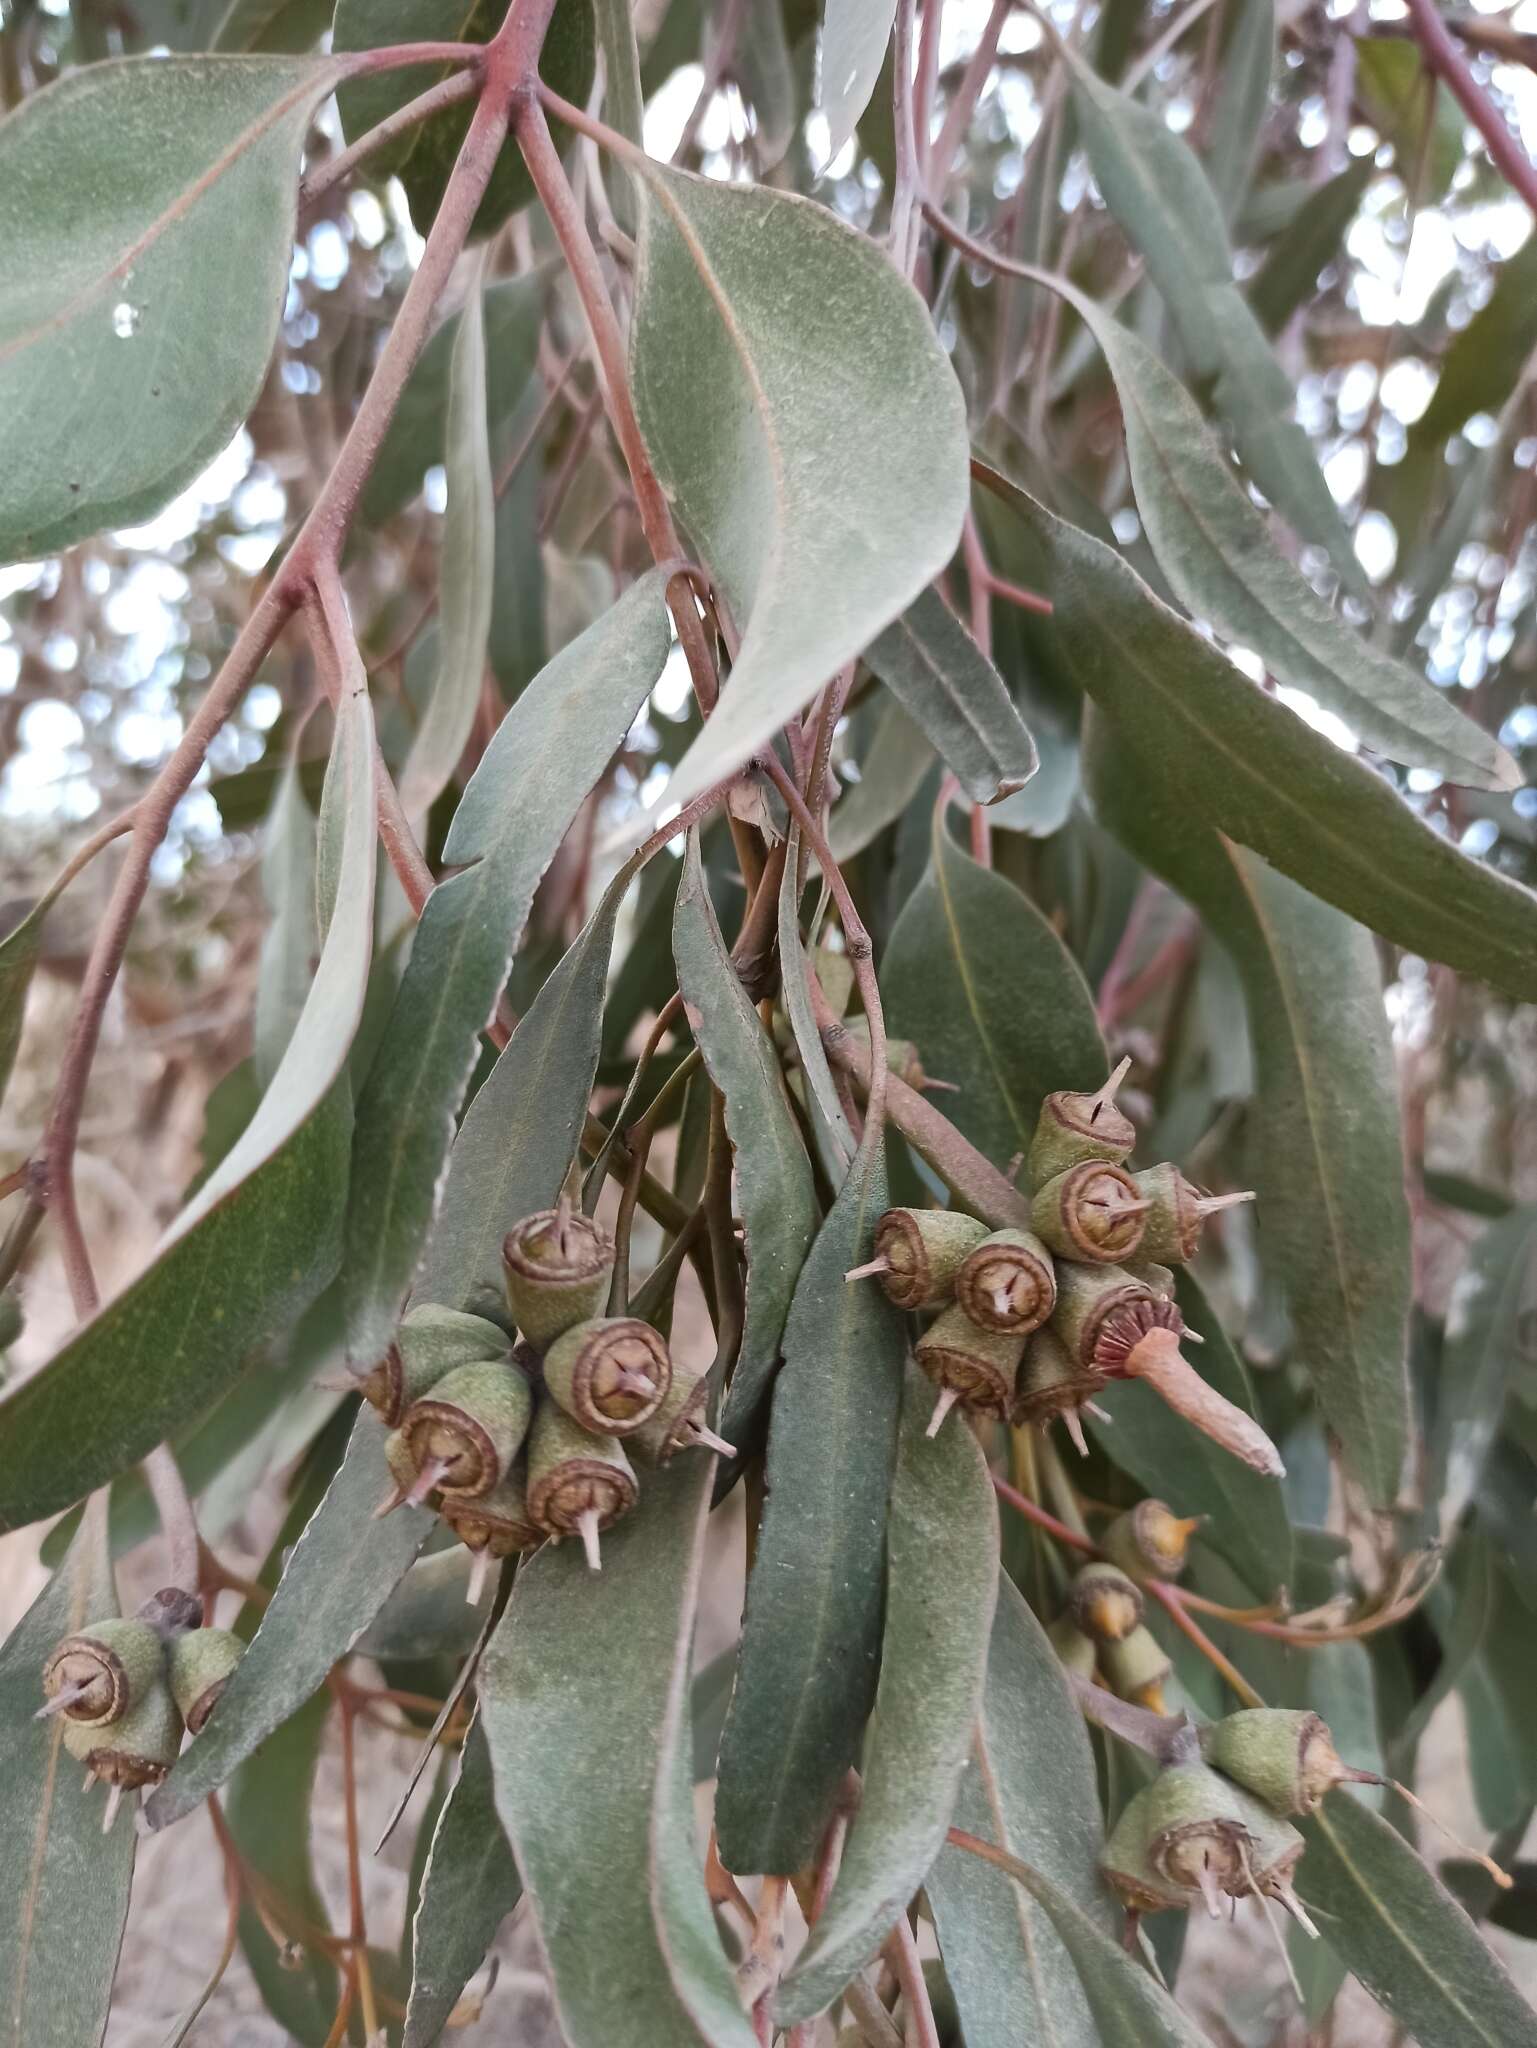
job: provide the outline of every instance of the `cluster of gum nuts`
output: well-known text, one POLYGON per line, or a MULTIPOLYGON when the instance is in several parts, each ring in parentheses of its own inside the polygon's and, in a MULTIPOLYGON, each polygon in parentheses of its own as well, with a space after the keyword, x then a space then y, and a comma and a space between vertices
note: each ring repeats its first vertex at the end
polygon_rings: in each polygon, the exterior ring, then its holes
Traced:
POLYGON ((86 1790, 99 1780, 109 1787, 102 1832, 111 1830, 125 1790, 149 1791, 163 1779, 179 1753, 184 1729, 194 1737, 201 1732, 245 1649, 242 1639, 227 1629, 198 1626, 203 1608, 195 1596, 170 1588, 151 1597, 133 1617, 107 1616, 62 1639, 47 1656, 42 1675, 45 1703, 36 1718, 63 1717, 63 1742, 68 1754, 86 1766, 86 1790))
POLYGON ((928 1434, 935 1434, 953 1405, 1020 1426, 1061 1416, 1080 1451, 1085 1448, 1079 1414, 1113 1378, 1141 1378, 1198 1428, 1256 1469, 1275 1476, 1284 1471, 1276 1448, 1256 1423, 1207 1384, 1179 1351, 1182 1336, 1196 1343, 1173 1300, 1173 1267, 1194 1257, 1206 1217, 1251 1195, 1205 1196, 1170 1162, 1133 1174, 1124 1166, 1136 1143, 1135 1127, 1113 1100, 1128 1060, 1096 1094, 1061 1090, 1045 1097, 1027 1159, 1031 1188, 1029 1226, 995 1229, 963 1211, 893 1208, 878 1223, 872 1261, 849 1272, 850 1281, 875 1275, 901 1309, 939 1311, 914 1348, 918 1364, 940 1389, 928 1434))
POLYGON ((382 1515, 404 1504, 431 1506, 474 1558, 467 1598, 478 1601, 492 1562, 574 1534, 581 1539, 590 1568, 601 1569, 599 1536, 634 1505, 639 1487, 627 1448, 644 1464, 664 1464, 680 1449, 699 1444, 726 1456, 735 1453, 706 1423, 709 1382, 674 1365, 663 1335, 639 1317, 606 1315, 616 1248, 600 1227, 563 1199, 556 1208, 526 1217, 509 1232, 502 1247, 507 1297, 518 1343, 496 1323, 466 1312, 425 1304, 408 1312, 385 1359, 362 1380, 361 1389, 389 1427, 385 1454, 395 1486, 376 1512, 382 1515))
POLYGON ((1062 1663, 1069 1672, 1088 1683, 1099 1679, 1117 1696, 1159 1715, 1166 1713, 1163 1686, 1172 1669, 1171 1661, 1145 1622, 1142 1586, 1150 1579, 1173 1581, 1184 1572, 1191 1537, 1201 1518, 1180 1518, 1161 1500, 1147 1498, 1113 1520, 1099 1541, 1105 1559, 1083 1565, 1072 1581, 1065 1610, 1047 1631, 1062 1663))

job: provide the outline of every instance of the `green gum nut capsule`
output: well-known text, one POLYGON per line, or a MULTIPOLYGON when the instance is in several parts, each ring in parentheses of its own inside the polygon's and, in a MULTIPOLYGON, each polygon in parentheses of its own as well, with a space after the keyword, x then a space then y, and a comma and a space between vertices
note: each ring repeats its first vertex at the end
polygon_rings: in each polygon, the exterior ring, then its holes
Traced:
POLYGON ((1249 1824, 1256 1804, 1240 1789, 1203 1762, 1169 1766, 1152 1782, 1150 1807, 1149 1860, 1160 1879, 1177 1890, 1200 1892, 1212 1917, 1219 1917, 1221 1894, 1239 1895, 1251 1888, 1245 1871, 1255 1843, 1249 1824))
POLYGON ((1098 1653, 1095 1643, 1078 1628, 1069 1615, 1062 1615, 1050 1624, 1048 1634, 1057 1655, 1065 1670, 1086 1681, 1093 1681, 1098 1653))
POLYGON ((1311 1814, 1335 1785, 1350 1781, 1352 1774, 1338 1755, 1327 1725, 1318 1714, 1303 1710, 1266 1708, 1240 1710, 1202 1729, 1201 1744, 1206 1760, 1264 1803, 1276 1815, 1311 1814))
POLYGON ((1031 1231, 1013 1228, 988 1233, 966 1257, 955 1276, 955 1297, 958 1305, 979 1328, 1025 1336, 1045 1323, 1055 1307, 1057 1286, 1053 1260, 1045 1244, 1031 1231))
POLYGON ((170 1689, 188 1730, 194 1736, 200 1733, 245 1651, 244 1641, 231 1630, 213 1627, 190 1630, 174 1639, 167 1656, 170 1689))
POLYGON ((1157 1824, 1153 1798, 1154 1784, 1149 1784, 1136 1793, 1124 1808, 1101 1854, 1101 1869, 1128 1911, 1143 1913, 1188 1908, 1196 1894, 1170 1884, 1153 1866, 1148 1844, 1157 1824))
POLYGON ((887 1211, 876 1226, 873 1260, 845 1275, 850 1281, 878 1275, 889 1300, 906 1311, 942 1306, 953 1298, 957 1276, 968 1254, 988 1236, 987 1226, 969 1215, 953 1210, 919 1210, 898 1207, 887 1211))
POLYGON ((526 1460, 521 1459, 488 1494, 472 1499, 448 1495, 441 1511, 442 1519, 472 1556, 473 1562, 467 1583, 466 1600, 471 1606, 479 1603, 492 1563, 537 1548, 545 1539, 545 1532, 533 1521, 527 1498, 528 1470, 526 1460))
POLYGON ((1114 1564, 1096 1562, 1085 1565, 1075 1574, 1069 1596, 1069 1614, 1076 1627, 1100 1646, 1125 1639, 1143 1622, 1144 1600, 1136 1584, 1114 1564))
POLYGON ((1246 1797, 1243 1816, 1248 1838, 1243 1847, 1241 1860, 1245 1867, 1245 1888, 1279 1902, 1309 1936, 1317 1938, 1319 1932, 1293 1891, 1293 1878, 1306 1846, 1303 1836, 1288 1820, 1278 1815, 1259 1800, 1246 1797))
POLYGON ((1190 1538, 1200 1525, 1201 1517, 1178 1518, 1164 1502, 1149 1497, 1114 1519, 1101 1539, 1100 1548, 1140 1584, 1150 1578, 1177 1579, 1187 1563, 1190 1538))
POLYGON ((145 1620, 108 1617, 60 1641, 48 1656, 41 1673, 46 1702, 39 1719, 62 1713, 74 1725, 104 1727, 117 1723, 143 1698, 162 1675, 164 1651, 160 1634, 145 1620))
POLYGON ((1031 1218, 1034 1231, 1059 1258, 1112 1266, 1137 1252, 1143 1236, 1146 1204, 1131 1176, 1121 1166, 1097 1160, 1081 1161, 1039 1187, 1032 1200, 1031 1218))
POLYGON ((1057 1415, 1076 1422, 1076 1409, 1105 1385, 1105 1375, 1078 1365, 1052 1327, 1045 1327, 1030 1335, 1021 1365, 1010 1420, 1017 1426, 1028 1424, 1044 1425, 1057 1415))
POLYGON ((1124 1271, 1132 1278, 1147 1288, 1156 1296, 1172 1299, 1175 1293, 1176 1280, 1173 1269, 1155 1260, 1141 1255, 1124 1262, 1124 1271))
POLYGON ((607 1300, 615 1255, 613 1241, 594 1223, 564 1200, 554 1209, 536 1213, 515 1225, 503 1242, 503 1260, 510 1313, 523 1336, 541 1351, 572 1326, 601 1314, 607 1300))
POLYGON ((405 1413, 401 1426, 417 1475, 409 1497, 421 1501, 433 1490, 478 1496, 489 1492, 513 1462, 527 1434, 532 1410, 532 1391, 522 1373, 509 1362, 487 1361, 454 1369, 405 1413))
POLYGON ((425 1396, 448 1372, 460 1366, 509 1356, 510 1340, 499 1326, 478 1316, 425 1303, 411 1310, 403 1320, 388 1354, 360 1383, 360 1390, 390 1426, 396 1425, 412 1402, 425 1396))
POLYGON ((934 1435, 951 1407, 959 1402, 971 1411, 1002 1418, 1009 1414, 1025 1342, 1024 1336, 979 1329, 958 1305, 945 1310, 918 1340, 914 1354, 921 1369, 941 1391, 927 1434, 934 1435))
POLYGON ((1105 1377, 1107 1371, 1098 1358, 1099 1336, 1107 1320, 1118 1312, 1157 1300, 1151 1289, 1118 1267, 1064 1261, 1057 1270, 1058 1296, 1050 1327, 1077 1366, 1105 1377))
POLYGON ((1206 1216, 1255 1198, 1249 1190, 1218 1197, 1206 1196, 1170 1162, 1163 1162, 1134 1176, 1138 1189, 1149 1204, 1142 1250, 1143 1257, 1170 1265, 1188 1264, 1197 1252, 1206 1216))
MULTIPOLYGON (((912 1041, 888 1036, 886 1043, 886 1065, 888 1072, 905 1083, 910 1088, 921 1091, 929 1082, 916 1046, 912 1041)), ((857 1043, 868 1057, 870 1042, 869 1024, 865 1017, 856 1017, 847 1023, 849 1037, 857 1043)))
POLYGON ((1173 1669, 1171 1661, 1150 1630, 1144 1624, 1138 1626, 1122 1639, 1104 1644, 1100 1658, 1107 1681, 1118 1696, 1160 1715, 1166 1711, 1162 1688, 1173 1669))
POLYGON ((1094 1093, 1060 1091, 1048 1095, 1042 1104, 1028 1158, 1029 1183, 1037 1188, 1072 1166, 1089 1159, 1119 1164, 1133 1151, 1137 1134, 1129 1119, 1115 1105, 1113 1097, 1131 1063, 1126 1058, 1102 1089, 1094 1093))
POLYGON ((672 1369, 666 1341, 649 1324, 630 1316, 586 1320, 563 1333, 551 1346, 544 1359, 544 1383, 549 1394, 582 1427, 595 1433, 627 1437, 658 1412, 671 1384, 672 1369))
POLYGON ((656 1411, 629 1440, 630 1455, 649 1465, 663 1466, 683 1448, 706 1447, 721 1456, 734 1457, 737 1449, 709 1428, 707 1418, 710 1388, 708 1375, 694 1375, 675 1366, 669 1391, 656 1411))
POLYGON ((591 1570, 601 1569, 598 1537, 634 1505, 639 1487, 621 1444, 611 1436, 588 1433, 555 1402, 540 1402, 530 1439, 528 1493, 529 1512, 538 1526, 557 1541, 568 1535, 580 1534, 591 1570))
POLYGON ((148 1688, 142 1698, 115 1724, 94 1726, 66 1721, 63 1730, 64 1744, 71 1757, 87 1766, 88 1780, 101 1779, 111 1787, 102 1832, 110 1831, 123 1791, 155 1786, 162 1781, 179 1753, 183 1723, 163 1674, 148 1688))

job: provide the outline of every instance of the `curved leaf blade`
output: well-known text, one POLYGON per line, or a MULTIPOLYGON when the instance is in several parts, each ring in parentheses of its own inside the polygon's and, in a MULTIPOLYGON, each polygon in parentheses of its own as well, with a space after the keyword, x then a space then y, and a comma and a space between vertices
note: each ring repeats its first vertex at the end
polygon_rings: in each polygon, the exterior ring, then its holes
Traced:
POLYGON ((728 1869, 791 1874, 812 1860, 873 1700, 879 1651, 886 1513, 894 1460, 906 1338, 902 1320, 879 1289, 846 1284, 844 1272, 867 1258, 873 1230, 887 1203, 883 1162, 867 1145, 859 1153, 801 1271, 784 1336, 784 1362, 774 1387, 767 1454, 767 1496, 748 1591, 737 1683, 722 1739, 717 1802, 719 1849, 728 1869))
POLYGON ((1394 1827, 1347 1795, 1337 1792, 1313 1819, 1300 1822, 1308 1845, 1295 1877, 1299 1894, 1317 1918, 1325 1938, 1378 2002, 1419 2040, 1443 2048, 1532 2048, 1537 2042, 1537 2017, 1463 1910, 1394 1827))
POLYGON ((925 1877, 944 1843, 981 1698, 998 1587, 999 1513, 981 1448, 969 1429, 944 1428, 933 1441, 924 1435, 935 1401, 932 1385, 912 1366, 908 1367, 887 1532, 888 1568, 880 1678, 864 1750, 863 1792, 831 1894, 805 1948, 779 1990, 776 2014, 783 2023, 809 2017, 829 2006, 852 1976, 875 1956, 925 1877))
POLYGON ((729 1441, 752 1428, 776 1366, 799 1274, 816 1233, 818 1217, 811 1165, 785 1091, 775 1047, 739 980, 709 898, 696 834, 690 834, 674 911, 673 946, 680 991, 709 1075, 724 1098, 727 1130, 735 1158, 735 1202, 744 1225, 748 1271, 743 1335, 720 1426, 729 1441))
POLYGON ((0 561, 38 557, 108 526, 132 524, 160 511, 224 446, 257 399, 281 313, 294 227, 299 153, 311 116, 342 73, 336 62, 294 58, 188 56, 162 60, 131 58, 77 69, 27 100, 0 125, 0 192, 6 193, 6 263, 0 281, 0 472, 8 480, 0 522, 0 561), (124 158, 137 166, 131 179, 120 175, 124 158))
POLYGON ((299 1538, 261 1623, 207 1726, 146 1805, 150 1825, 163 1828, 192 1810, 315 1692, 333 1666, 357 1642, 408 1569, 434 1525, 429 1510, 403 1506, 379 1522, 372 1513, 393 1486, 384 1457, 384 1427, 366 1406, 356 1419, 342 1465, 299 1538))
POLYGON ((82 1792, 80 1768, 63 1749, 63 1720, 37 1721, 43 1661, 59 1640, 87 1623, 118 1611, 102 1530, 86 1524, 66 1559, 0 1648, 0 1716, 7 1731, 4 1771, 0 1771, 0 2040, 6 2048, 94 2048, 104 2035, 125 1919, 137 1838, 130 1816, 124 1814, 104 1840, 101 1799, 82 1792))
MULTIPOLYGON (((1098 1929, 1114 1931, 1117 1917, 1096 1866, 1103 1831, 1094 1761, 1088 1736, 1049 1641, 1016 1587, 1006 1578, 999 1587, 982 1702, 952 1824, 1009 1851, 1053 1879, 1098 1929)), ((1001 1872, 959 1848, 945 1847, 928 1875, 926 1891, 969 2048, 1016 2048, 1021 2038, 1049 2040, 1061 2048, 1101 2048, 1069 1955, 1042 1912, 1001 1872)))
POLYGON ((344 1290, 350 1356, 364 1366, 383 1354, 419 1265, 479 1033, 493 1012, 539 881, 585 796, 606 767, 666 662, 669 639, 659 577, 653 572, 631 587, 606 614, 545 666, 503 721, 461 798, 443 852, 448 865, 467 869, 438 885, 428 900, 415 934, 411 956, 359 1103, 345 1238, 344 1290))
POLYGON ((1537 895, 1462 854, 1420 819, 1382 779, 1246 680, 1109 550, 1007 485, 1008 501, 1032 523, 1048 555, 1057 610, 1053 623, 1067 667, 1141 755, 1157 760, 1179 807, 1247 846, 1312 892, 1396 943, 1479 977, 1523 1001, 1537 997, 1537 895))
POLYGON ((0 942, 0 1102, 4 1096, 20 1045, 24 1025, 27 996, 40 952, 46 905, 39 902, 0 942))
POLYGON ((1522 1352, 1522 1331, 1537 1299, 1537 1208, 1526 1204, 1495 1224, 1479 1238, 1455 1284, 1447 1308, 1445 1341, 1438 1375, 1427 1499, 1434 1499, 1441 1529, 1448 1538, 1468 1504, 1475 1498, 1489 1453, 1500 1428, 1508 1387, 1522 1352))
POLYGON ((936 812, 929 868, 897 920, 882 968, 891 1031, 914 1042, 929 1069, 959 1090, 945 1101, 946 1112, 968 1139, 1000 1166, 1030 1146, 1043 1095, 1057 1088, 1095 1089, 1104 1079, 1108 1068, 1092 1000, 1080 969, 1047 922, 1015 886, 962 853, 936 812))
POLYGON ((837 155, 850 139, 870 101, 883 66, 895 16, 896 0, 826 0, 817 64, 817 104, 828 120, 828 161, 837 155))
POLYGON ((864 660, 923 730, 975 802, 990 804, 1024 787, 1040 766, 1036 746, 998 672, 936 590, 928 589, 864 651, 864 660))
POLYGON ((496 1802, 549 1957, 559 2027, 572 2048, 607 2048, 620 2039, 636 2048, 677 2048, 690 2041, 718 2048, 752 2048, 753 2032, 736 2002, 729 1967, 717 1942, 712 1957, 688 1947, 689 1970, 680 1969, 676 1929, 671 1950, 663 1945, 664 1915, 675 1885, 704 1893, 691 1835, 680 1840, 668 1823, 678 1779, 688 1785, 685 1722, 689 1660, 714 1459, 691 1454, 650 1475, 634 1511, 604 1536, 602 1575, 590 1573, 576 1544, 548 1545, 522 1565, 481 1669, 481 1712, 492 1762, 496 1802))
POLYGON ((62 1509, 195 1421, 233 1381, 253 1344, 298 1314, 333 1277, 339 1253, 337 1212, 345 1182, 349 1106, 344 1067, 362 1011, 371 955, 376 858, 372 713, 359 669, 339 711, 322 810, 322 918, 327 933, 305 1007, 264 1096, 241 1136, 169 1227, 152 1265, 68 1341, 52 1360, 0 1403, 0 1529, 62 1509))
POLYGON ((963 396, 920 298, 875 247, 815 203, 771 188, 725 185, 646 162, 630 361, 637 415, 659 477, 714 576, 741 634, 740 648, 717 707, 658 801, 680 805, 735 770, 920 593, 946 563, 958 540, 967 497, 963 396))
POLYGON ((1248 1160, 1258 1195, 1262 1250, 1286 1289, 1300 1348, 1331 1426, 1374 1503, 1387 1506, 1396 1495, 1409 1435, 1405 1335, 1410 1296, 1409 1221, 1403 1186, 1396 1082, 1375 951, 1367 934, 1202 824, 1185 806, 1166 752, 1155 761, 1129 744, 1116 745, 1095 719, 1089 749, 1094 799, 1104 822, 1128 848, 1196 905, 1233 957, 1244 987, 1257 1068, 1248 1160))
POLYGON ((465 1737, 458 1775, 438 1817, 412 1931, 412 1980, 402 2048, 430 2048, 439 2038, 467 1982, 481 1966, 500 1925, 521 1897, 521 1882, 496 1809, 490 1753, 479 1708, 465 1737))

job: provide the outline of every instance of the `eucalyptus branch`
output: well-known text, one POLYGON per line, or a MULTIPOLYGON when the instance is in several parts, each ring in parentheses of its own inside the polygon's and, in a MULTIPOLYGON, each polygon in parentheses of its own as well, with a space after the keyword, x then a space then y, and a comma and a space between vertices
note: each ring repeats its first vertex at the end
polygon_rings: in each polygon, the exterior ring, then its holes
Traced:
POLYGON ((1469 67, 1434 0, 1407 0, 1413 30, 1429 69, 1446 83, 1483 140, 1492 161, 1536 216, 1537 212, 1537 169, 1469 67))
POLYGON ((1121 1698, 1092 1681, 1067 1672, 1068 1685, 1079 1708, 1086 1718, 1164 1764, 1188 1761, 1199 1753, 1199 1736, 1186 1715, 1163 1716, 1121 1698))
POLYGON ((482 88, 478 67, 469 65, 433 85, 376 124, 306 177, 299 190, 298 213, 301 234, 319 199, 349 176, 359 164, 413 127, 452 106, 475 96, 482 88))

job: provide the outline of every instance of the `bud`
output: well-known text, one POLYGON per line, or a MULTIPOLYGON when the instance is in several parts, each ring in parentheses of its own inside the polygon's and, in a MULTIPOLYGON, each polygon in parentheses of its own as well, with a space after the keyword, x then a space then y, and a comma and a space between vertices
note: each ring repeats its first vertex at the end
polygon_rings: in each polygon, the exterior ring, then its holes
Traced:
POLYGON ((1070 1593, 1069 1611, 1076 1627, 1100 1646, 1122 1640, 1143 1622, 1144 1605, 1141 1592, 1120 1568, 1112 1564, 1095 1562, 1085 1565, 1075 1574, 1070 1593))
POLYGON ((1093 1094, 1059 1090, 1043 1100, 1029 1154, 1029 1175, 1032 1186, 1038 1187, 1082 1161, 1095 1159, 1118 1165, 1132 1152, 1137 1134, 1129 1119, 1114 1105, 1114 1096, 1132 1062, 1123 1060, 1103 1088, 1093 1094))
POLYGON ((1031 1232, 1015 1228, 989 1233, 966 1257, 955 1278, 955 1300, 974 1324, 984 1329, 1026 1336, 1046 1322, 1055 1305, 1057 1288, 1053 1261, 1044 1243, 1031 1232))
POLYGON ((516 1224, 503 1241, 503 1258, 510 1311, 522 1335, 541 1351, 572 1325, 602 1314, 606 1304, 614 1261, 614 1245, 607 1235, 563 1198, 555 1209, 536 1213, 516 1224))
POLYGON ((110 1617, 61 1640, 47 1658, 41 1673, 46 1702, 36 1719, 63 1713, 71 1724, 103 1728, 121 1721, 162 1677, 163 1648, 160 1634, 145 1620, 110 1617))
POLYGON ((1356 1775, 1339 1758, 1326 1723, 1314 1712, 1274 1708, 1240 1710, 1202 1729, 1202 1750, 1208 1761, 1279 1815, 1312 1814, 1335 1785, 1352 1781, 1356 1775))
POLYGON ((979 1329, 958 1305, 944 1311, 916 1343, 914 1356, 921 1369, 942 1391, 928 1434, 933 1435, 957 1400, 971 1410, 1001 1418, 1009 1413, 1025 1340, 1023 1336, 979 1329))
POLYGON ((408 1408, 400 1426, 418 1475, 410 1497, 420 1502, 434 1489, 476 1496, 488 1493, 511 1466, 527 1434, 532 1407, 532 1393, 522 1373, 508 1362, 487 1361, 457 1368, 439 1381, 431 1393, 408 1408))
POLYGON ((190 1734, 199 1735, 245 1652, 245 1642, 231 1630, 209 1626, 189 1631, 175 1638, 168 1651, 169 1682, 173 1698, 190 1734))
POLYGON ((1207 1215, 1255 1199, 1252 1190, 1220 1197, 1206 1196, 1171 1163, 1164 1162, 1134 1176, 1137 1187, 1149 1204, 1142 1250, 1145 1257, 1171 1265, 1187 1264, 1195 1257, 1207 1215))
POLYGON ((665 1340, 648 1324, 634 1317, 587 1319, 564 1332, 551 1346, 544 1360, 544 1384, 551 1397, 587 1431, 615 1436, 631 1435, 657 1413, 671 1384, 672 1366, 665 1340))
POLYGON ((1097 1652, 1095 1642, 1078 1628, 1069 1615, 1064 1614, 1051 1623, 1048 1629, 1049 1638, 1064 1669, 1086 1681, 1092 1681, 1095 1675, 1097 1652))
POLYGON ((529 1442, 528 1508, 534 1522, 554 1539, 580 1533, 591 1570, 600 1569, 598 1536, 632 1507, 639 1493, 634 1473, 620 1444, 612 1437, 586 1432, 553 1401, 540 1402, 529 1442))
POLYGON ((900 1309, 913 1310, 941 1306, 953 1297, 958 1273, 968 1254, 988 1236, 987 1225, 959 1211, 890 1208, 876 1227, 873 1260, 845 1275, 850 1280, 879 1275, 885 1293, 900 1309))
POLYGON ((1143 1238, 1146 1204, 1130 1174, 1118 1165, 1086 1159, 1039 1187, 1032 1201, 1032 1226, 1047 1246, 1062 1259, 1112 1265, 1136 1252, 1143 1238))
POLYGON ((735 1457, 736 1449, 708 1427, 707 1418, 710 1390, 709 1375, 694 1375, 674 1366, 670 1388, 659 1408, 630 1439, 631 1454, 638 1460, 656 1466, 666 1465, 679 1450, 702 1446, 724 1457, 735 1457))
POLYGON ((387 1356, 360 1381, 360 1390, 392 1428, 413 1402, 423 1397, 450 1371, 462 1365, 508 1357, 512 1346, 502 1328, 484 1318, 431 1304, 421 1304, 406 1313, 387 1356))
POLYGON ((1101 1541, 1101 1549, 1139 1583, 1149 1578, 1178 1579, 1186 1564, 1190 1537, 1199 1528, 1202 1517, 1180 1518, 1163 1502, 1149 1497, 1113 1520, 1101 1541))
POLYGON ((1123 1638, 1105 1644, 1100 1654, 1105 1676, 1111 1688, 1119 1697, 1160 1715, 1166 1711, 1162 1688, 1173 1669, 1171 1660, 1146 1625, 1141 1623, 1123 1638))

